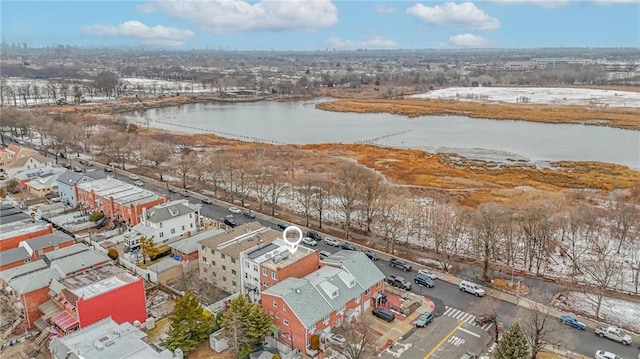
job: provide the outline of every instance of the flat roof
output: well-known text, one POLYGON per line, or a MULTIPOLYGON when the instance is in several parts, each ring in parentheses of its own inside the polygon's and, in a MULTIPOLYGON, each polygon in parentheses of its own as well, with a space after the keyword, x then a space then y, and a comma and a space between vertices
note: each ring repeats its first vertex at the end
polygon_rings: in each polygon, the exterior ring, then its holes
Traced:
POLYGON ((238 226, 223 233, 202 239, 199 243, 203 246, 217 250, 234 258, 238 258, 241 252, 260 245, 266 245, 279 237, 281 233, 272 229, 263 226, 258 222, 251 222, 246 224, 238 226))
POLYGON ((315 252, 315 250, 299 245, 297 249, 294 253, 290 253, 287 246, 282 239, 274 241, 279 245, 281 249, 280 253, 279 260, 274 261, 273 257, 269 258, 261 263, 260 265, 272 270, 276 270, 278 266, 279 267, 286 267, 290 265, 294 264, 299 260, 315 252))
POLYGON ((96 195, 105 198, 113 198, 114 202, 123 205, 137 202, 142 203, 150 202, 164 197, 152 191, 131 184, 109 177, 106 178, 78 184, 78 188, 89 192, 93 191, 96 195))
POLYGON ((0 240, 16 237, 16 236, 26 234, 32 233, 40 230, 48 228, 51 224, 44 222, 37 222, 30 217, 27 219, 21 220, 8 223, 0 225, 0 240))
POLYGON ((80 298, 90 298, 139 280, 139 278, 132 275, 126 271, 118 267, 111 265, 106 265, 60 280, 60 283, 67 288, 73 293, 80 298))
POLYGON ((273 243, 269 243, 269 244, 265 246, 255 250, 247 254, 247 257, 251 259, 255 259, 267 253, 279 248, 278 244, 273 243))
POLYGON ((0 206, 0 225, 6 224, 32 218, 25 213, 21 210, 13 206, 8 204, 2 203, 0 206))

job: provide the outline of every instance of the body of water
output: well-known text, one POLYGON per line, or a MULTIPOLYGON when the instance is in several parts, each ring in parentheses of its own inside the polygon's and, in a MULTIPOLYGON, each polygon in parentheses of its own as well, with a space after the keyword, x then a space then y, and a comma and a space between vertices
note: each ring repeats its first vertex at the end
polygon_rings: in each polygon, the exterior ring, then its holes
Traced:
POLYGON ((515 159, 539 163, 543 162, 564 160, 577 161, 599 161, 624 165, 640 170, 640 131, 625 130, 598 126, 550 124, 532 122, 478 119, 461 116, 424 116, 413 118, 387 114, 362 114, 329 112, 315 109, 316 101, 300 102, 280 102, 264 101, 251 103, 196 104, 148 110, 134 113, 130 116, 153 127, 182 132, 193 133, 211 132, 232 138, 277 143, 306 144, 313 143, 359 143, 364 142, 393 147, 421 149, 433 152, 453 152, 465 157, 496 161, 515 159))

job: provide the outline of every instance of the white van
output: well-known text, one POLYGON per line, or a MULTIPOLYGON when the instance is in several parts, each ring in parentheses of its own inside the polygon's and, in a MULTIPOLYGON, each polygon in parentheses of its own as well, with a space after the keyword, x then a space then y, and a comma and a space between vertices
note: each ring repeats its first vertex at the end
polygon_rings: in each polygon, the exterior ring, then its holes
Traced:
POLYGON ((459 285, 460 290, 468 293, 476 295, 476 296, 481 297, 485 295, 485 291, 482 287, 477 284, 467 281, 462 281, 459 285))

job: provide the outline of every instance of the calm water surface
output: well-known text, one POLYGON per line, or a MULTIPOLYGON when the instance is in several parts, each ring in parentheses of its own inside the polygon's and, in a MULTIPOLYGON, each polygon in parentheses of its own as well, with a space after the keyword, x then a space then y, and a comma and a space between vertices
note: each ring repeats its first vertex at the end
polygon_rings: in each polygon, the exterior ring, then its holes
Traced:
POLYGON ((386 146, 420 149, 436 152, 455 152, 463 156, 488 160, 522 159, 539 163, 561 160, 586 161, 598 161, 621 164, 640 170, 640 131, 625 130, 596 126, 576 125, 562 125, 515 121, 477 119, 460 116, 425 116, 414 118, 385 114, 360 114, 327 112, 314 108, 317 101, 301 102, 277 102, 266 101, 253 103, 223 104, 197 104, 151 110, 130 114, 134 117, 148 122, 150 126, 175 131, 198 133, 210 131, 232 138, 298 144, 321 143, 351 143, 367 141, 386 146))

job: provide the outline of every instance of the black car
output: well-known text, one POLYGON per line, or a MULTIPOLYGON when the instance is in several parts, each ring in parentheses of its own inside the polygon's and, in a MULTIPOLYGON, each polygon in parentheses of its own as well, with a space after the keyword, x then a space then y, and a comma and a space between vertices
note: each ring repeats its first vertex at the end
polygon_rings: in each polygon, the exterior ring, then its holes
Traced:
POLYGON ((113 172, 113 169, 111 167, 107 166, 108 167, 104 167, 104 171, 107 172, 113 172))
POLYGON ((308 232, 307 230, 306 236, 311 238, 317 241, 321 241, 322 239, 322 238, 317 232, 309 230, 308 232))
POLYGON ((376 254, 374 252, 367 250, 368 251, 364 251, 364 253, 370 260, 374 261, 378 260, 378 258, 376 254))
POLYGON ((342 248, 340 249, 354 251, 356 250, 356 247, 352 244, 347 242, 343 242, 340 247, 342 248))
POLYGON ((237 225, 236 221, 232 218, 225 218, 224 220, 224 224, 228 226, 233 227, 237 226, 237 225))
POLYGON ((431 288, 433 288, 435 284, 434 281, 430 278, 422 274, 417 274, 414 278, 414 282, 419 285, 424 286, 431 288))
POLYGON ((396 258, 391 258, 391 261, 390 259, 389 264, 393 267, 401 269, 405 271, 411 271, 412 269, 411 265, 407 262, 403 260, 396 258))
POLYGON ((212 204, 212 200, 208 198, 204 197, 206 198, 204 198, 200 201, 202 201, 202 203, 206 204, 210 204, 208 205, 212 204))
POLYGON ((71 169, 73 167, 68 163, 62 163, 62 166, 67 169, 71 169))
POLYGON ((250 219, 255 219, 256 217, 256 215, 252 212, 249 210, 242 212, 242 214, 243 216, 250 219))
POLYGON ((284 230, 288 227, 290 226, 286 223, 280 223, 276 226, 282 230, 284 230))
POLYGON ((177 193, 177 190, 175 189, 176 188, 168 187, 168 192, 171 193, 177 193))

